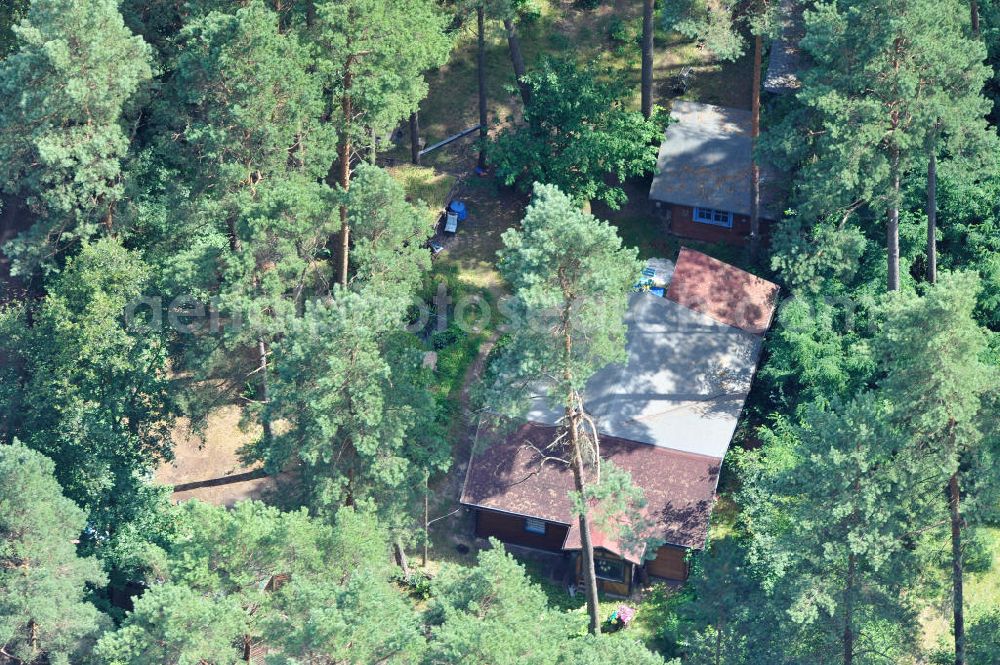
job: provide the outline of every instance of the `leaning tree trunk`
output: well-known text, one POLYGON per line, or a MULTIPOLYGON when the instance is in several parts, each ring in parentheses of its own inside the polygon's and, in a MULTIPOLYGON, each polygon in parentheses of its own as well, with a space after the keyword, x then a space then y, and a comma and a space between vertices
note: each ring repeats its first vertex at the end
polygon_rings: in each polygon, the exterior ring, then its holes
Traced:
POLYGON ((525 107, 529 106, 531 95, 531 91, 530 87, 524 79, 526 72, 524 61, 521 51, 516 25, 512 18, 505 18, 503 22, 506 32, 510 55, 517 84, 525 107))
POLYGON ((965 644, 963 570, 962 551, 962 520, 960 510, 960 492, 958 471, 949 478, 949 502, 951 526, 953 577, 953 624, 955 655, 955 665, 966 665, 965 644))
POLYGON ((414 112, 410 115, 409 122, 409 127, 411 147, 411 162, 415 165, 420 165, 419 128, 419 119, 418 112, 414 112))
POLYGON ((926 278, 928 282, 935 283, 937 274, 936 259, 936 211, 937 207, 936 194, 937 175, 936 168, 936 151, 932 148, 929 157, 927 183, 927 223, 926 278))
POLYGON ((750 253, 751 261, 756 262, 759 255, 760 235, 760 167, 755 153, 760 131, 760 96, 762 69, 762 38, 761 34, 755 34, 754 41, 753 79, 752 104, 751 161, 751 184, 750 253))
MULTIPOLYGON (((350 183, 351 132, 350 128, 353 111, 352 89, 353 75, 352 69, 353 61, 353 56, 349 56, 346 63, 343 83, 344 89, 341 101, 342 112, 344 120, 344 130, 339 147, 339 183, 344 192, 348 190, 350 183)), ((348 282, 350 231, 346 201, 340 205, 341 230, 340 235, 340 246, 339 283, 346 288, 348 282)))
POLYGON ((895 147, 892 153, 892 200, 890 204, 887 227, 887 263, 888 273, 887 286, 889 291, 899 290, 900 280, 899 220, 899 207, 900 185, 899 165, 900 161, 899 148, 895 147))
POLYGON ((842 638, 843 644, 843 661, 844 665, 852 665, 854 653, 853 606, 856 571, 856 555, 852 553, 848 555, 848 568, 844 594, 844 626, 842 638))
POLYGON ((647 119, 651 118, 653 102, 653 60, 654 38, 654 0, 643 0, 643 13, 641 55, 642 60, 641 75, 641 109, 643 116, 647 119))
POLYGON ((486 168, 487 115, 486 71, 485 57, 486 53, 485 44, 485 9, 481 3, 477 8, 477 40, 478 44, 477 61, 479 118, 480 127, 479 132, 480 142, 477 167, 482 171, 486 168))

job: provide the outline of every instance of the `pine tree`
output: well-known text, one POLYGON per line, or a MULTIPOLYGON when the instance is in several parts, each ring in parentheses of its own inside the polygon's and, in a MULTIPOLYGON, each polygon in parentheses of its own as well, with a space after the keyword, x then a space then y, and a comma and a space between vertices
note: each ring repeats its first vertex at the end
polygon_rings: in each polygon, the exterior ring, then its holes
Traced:
POLYGON ((945 273, 938 284, 928 286, 921 297, 903 293, 888 301, 883 312, 886 321, 878 339, 881 360, 886 376, 879 385, 896 407, 895 418, 910 438, 909 451, 922 478, 938 477, 941 484, 926 483, 920 487, 934 499, 939 497, 939 488, 946 484, 952 547, 953 622, 956 664, 965 663, 962 539, 965 523, 961 508, 962 477, 982 466, 984 434, 996 424, 991 421, 986 399, 1000 391, 1000 373, 983 359, 989 336, 975 321, 973 315, 979 284, 976 276, 966 273, 945 273))
MULTIPOLYGON (((943 108, 952 108, 954 95, 961 94, 966 102, 977 95, 985 75, 980 63, 984 57, 982 45, 968 40, 962 32, 958 0, 942 3, 929 0, 909 0, 903 2, 873 2, 822 3, 806 14, 807 34, 802 43, 817 64, 803 73, 803 88, 798 98, 814 117, 816 125, 808 135, 808 151, 812 157, 802 171, 800 182, 806 214, 839 216, 865 205, 886 215, 887 281, 888 290, 900 289, 899 214, 905 177, 922 161, 931 135, 936 132, 943 108)), ((972 101, 967 112, 974 116, 981 105, 972 101)))
POLYGON ((793 662, 844 663, 869 662, 866 653, 907 654, 911 648, 916 615, 901 592, 912 573, 912 557, 902 544, 908 525, 904 476, 893 458, 902 442, 877 396, 864 393, 848 404, 835 402, 828 408, 814 404, 796 425, 782 419, 766 434, 764 449, 744 468, 741 496, 752 537, 751 560, 768 591, 791 620, 782 622, 783 640, 790 651, 786 658, 793 662))
MULTIPOLYGON (((176 41, 180 49, 172 64, 172 77, 159 104, 154 105, 154 166, 133 175, 136 181, 151 181, 155 195, 135 212, 139 219, 163 216, 168 220, 160 229, 163 273, 181 278, 166 285, 169 294, 217 299, 216 307, 229 323, 211 340, 196 340, 186 361, 199 376, 229 379, 222 390, 240 391, 250 382, 253 402, 268 402, 268 356, 285 317, 301 308, 303 299, 315 290, 325 291, 330 280, 322 260, 334 222, 330 211, 336 202, 333 190, 321 181, 337 151, 334 129, 320 119, 324 111, 322 76, 315 72, 310 47, 292 31, 282 31, 279 15, 257 0, 231 13, 211 10, 187 22, 176 41)), ((201 416, 199 398, 191 408, 193 417, 201 416)), ((270 422, 259 423, 270 437, 270 422)), ((216 403, 217 387, 206 401, 216 403)))
MULTIPOLYGON (((428 90, 422 72, 444 63, 452 45, 445 32, 447 17, 429 0, 405 0, 389 3, 378 0, 350 0, 346 2, 325 2, 317 5, 317 34, 321 67, 329 77, 329 84, 338 103, 333 116, 340 139, 335 182, 346 192, 350 186, 354 146, 369 137, 383 134, 414 112, 428 90)), ((341 217, 338 282, 346 286, 348 279, 350 232, 346 206, 340 208, 341 217)))
POLYGON ((29 271, 74 240, 94 236, 101 221, 107 233, 113 232, 114 205, 122 193, 120 179, 121 161, 129 149, 129 132, 124 125, 124 116, 134 95, 152 76, 150 48, 126 28, 114 0, 98 0, 82 3, 71 0, 39 0, 32 2, 24 20, 14 28, 19 49, 0 62, 0 97, 6 101, 0 108, 0 177, 5 189, 25 198, 38 219, 31 231, 7 248, 16 258, 15 271, 29 271))
POLYGON ((161 663, 231 665, 243 661, 242 655, 236 647, 245 632, 245 617, 243 611, 228 598, 218 599, 199 594, 187 586, 171 584, 158 584, 147 590, 136 599, 134 609, 129 612, 120 628, 105 635, 96 646, 95 653, 106 665, 155 665, 161 663))
POLYGON ((267 660, 280 665, 296 665, 300 663, 347 663, 361 665, 372 663, 420 663, 424 645, 419 618, 411 602, 385 577, 353 575, 345 582, 332 578, 313 580, 292 579, 277 591, 274 601, 275 612, 264 621, 264 640, 278 653, 267 660))
POLYGON ((332 526, 309 516, 305 510, 287 513, 254 501, 240 502, 232 511, 191 500, 179 508, 177 533, 168 550, 168 582, 185 586, 204 597, 236 607, 243 613, 244 633, 239 641, 246 653, 271 634, 271 622, 280 620, 279 598, 274 592, 291 579, 298 579, 302 587, 332 583, 342 585, 354 576, 388 580, 389 562, 384 532, 368 514, 346 509, 331 517, 332 526))
POLYGON ((526 662, 535 665, 597 665, 601 663, 635 663, 639 665, 665 665, 662 658, 625 634, 606 639, 591 635, 577 636, 577 618, 571 613, 560 612, 548 605, 546 595, 526 574, 524 567, 511 556, 496 539, 491 539, 491 549, 480 551, 475 567, 446 565, 432 583, 432 598, 428 611, 431 634, 426 662, 441 665, 475 662, 484 665, 519 665, 526 662))
MULTIPOLYGON (((627 305, 627 297, 639 271, 636 250, 624 248, 614 228, 581 211, 576 203, 554 185, 535 185, 533 202, 528 208, 520 230, 510 229, 504 233, 499 265, 502 275, 512 286, 514 297, 526 320, 556 311, 550 325, 523 325, 511 332, 511 340, 494 364, 493 386, 486 399, 494 410, 517 417, 539 377, 551 377, 543 389, 548 402, 564 412, 561 437, 553 455, 561 455, 572 470, 577 495, 585 495, 586 487, 600 478, 599 442, 594 439, 580 394, 588 378, 605 365, 624 358, 625 346, 623 319, 627 305)), ((590 533, 591 521, 586 502, 578 513, 591 632, 599 633, 598 600, 590 533)))
POLYGON ((421 356, 401 327, 404 304, 394 297, 337 291, 332 302, 308 302, 302 317, 289 322, 284 339, 276 346, 273 393, 268 407, 270 419, 286 419, 289 427, 270 441, 262 441, 248 452, 276 471, 291 463, 302 464, 308 500, 315 509, 327 511, 368 498, 376 498, 383 515, 394 513, 403 518, 407 511, 398 509, 408 487, 417 487, 425 472, 447 467, 447 450, 434 425, 436 411, 424 384, 425 378, 420 368, 421 356))
POLYGON ((490 665, 513 665, 526 662, 542 665, 556 662, 560 641, 565 639, 568 626, 566 618, 550 611, 543 591, 527 579, 523 567, 493 538, 491 548, 479 552, 476 567, 447 566, 433 582, 433 599, 430 609, 433 623, 429 662, 455 664, 472 661, 490 665))
POLYGON ((22 665, 41 663, 66 664, 80 661, 94 640, 106 626, 108 620, 85 598, 86 587, 103 585, 107 580, 97 560, 77 556, 75 542, 86 525, 86 514, 64 495, 55 478, 53 461, 15 441, 10 445, 0 445, 0 658, 22 665))

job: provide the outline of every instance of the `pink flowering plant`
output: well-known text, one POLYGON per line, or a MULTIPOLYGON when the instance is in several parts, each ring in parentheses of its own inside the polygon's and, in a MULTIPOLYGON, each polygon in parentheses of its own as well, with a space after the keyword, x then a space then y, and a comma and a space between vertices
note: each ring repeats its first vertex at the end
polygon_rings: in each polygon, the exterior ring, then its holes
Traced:
POLYGON ((635 608, 624 604, 621 604, 613 611, 608 620, 608 624, 612 631, 616 631, 627 627, 634 618, 636 613, 635 608))

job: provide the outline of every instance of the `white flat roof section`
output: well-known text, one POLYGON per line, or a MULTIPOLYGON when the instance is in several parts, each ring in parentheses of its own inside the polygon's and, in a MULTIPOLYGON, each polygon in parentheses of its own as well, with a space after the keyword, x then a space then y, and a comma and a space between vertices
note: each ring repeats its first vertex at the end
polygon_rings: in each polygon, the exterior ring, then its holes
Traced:
MULTIPOLYGON (((628 359, 625 364, 609 365, 593 376, 584 390, 585 405, 590 415, 596 418, 600 432, 611 436, 721 459, 728 449, 747 395, 760 352, 760 337, 714 320, 668 299, 645 292, 631 294, 626 318, 628 359)), ((542 399, 536 399, 526 416, 528 420, 553 426, 563 414, 548 407, 542 399)))

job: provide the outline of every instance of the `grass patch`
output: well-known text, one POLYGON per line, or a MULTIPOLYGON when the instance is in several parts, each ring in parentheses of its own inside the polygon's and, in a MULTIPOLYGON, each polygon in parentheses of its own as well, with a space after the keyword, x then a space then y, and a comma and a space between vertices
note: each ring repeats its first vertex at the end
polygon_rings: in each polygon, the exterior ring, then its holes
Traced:
POLYGON ((672 260, 676 258, 682 242, 679 238, 665 233, 662 223, 654 219, 652 215, 630 214, 626 213, 621 215, 609 215, 611 221, 616 227, 625 245, 638 248, 640 258, 645 259, 657 257, 667 258, 672 260))
MULTIPOLYGON (((1000 607, 1000 527, 988 526, 977 529, 991 560, 989 568, 978 572, 966 572, 964 579, 964 593, 967 629, 979 619, 1000 607)), ((950 650, 952 637, 952 611, 950 599, 951 590, 950 579, 950 567, 939 572, 948 580, 943 586, 944 596, 921 612, 922 641, 924 648, 950 650)), ((950 533, 942 530, 942 539, 950 539, 950 533)), ((942 551, 951 546, 942 544, 942 551)))
POLYGON ((403 185, 407 200, 413 203, 421 201, 431 209, 435 214, 446 206, 447 196, 455 183, 456 177, 448 173, 441 172, 431 167, 408 164, 400 164, 386 169, 394 178, 403 185))
POLYGON ((992 558, 989 569, 978 572, 970 573, 965 588, 965 595, 970 616, 975 617, 1000 607, 1000 527, 979 527, 980 534, 992 558))

